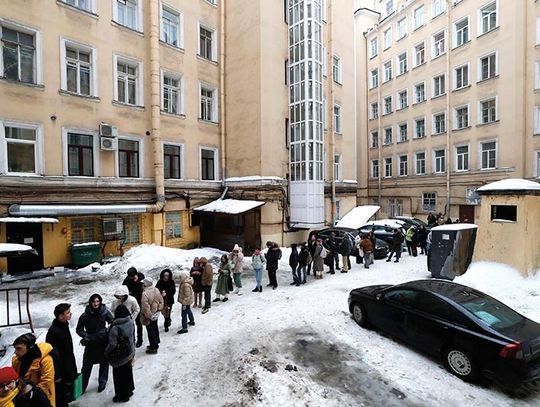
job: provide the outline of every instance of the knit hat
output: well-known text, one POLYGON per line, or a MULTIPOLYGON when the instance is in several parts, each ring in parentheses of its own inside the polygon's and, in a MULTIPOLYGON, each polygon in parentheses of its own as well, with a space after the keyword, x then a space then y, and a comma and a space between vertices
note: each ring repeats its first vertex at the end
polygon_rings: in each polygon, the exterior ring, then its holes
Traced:
POLYGON ((115 310, 114 315, 114 319, 123 318, 130 316, 130 313, 126 306, 122 304, 120 304, 115 310))
POLYGON ((150 277, 145 277, 142 281, 143 286, 146 287, 152 286, 154 282, 152 278, 150 277))
POLYGON ((18 344, 25 344, 28 348, 32 347, 35 343, 37 338, 36 337, 33 333, 27 333, 22 335, 21 335, 14 340, 13 344, 14 346, 18 344))
POLYGON ((122 285, 117 287, 114 293, 115 296, 120 296, 129 295, 129 291, 127 287, 128 286, 122 285))
POLYGON ((14 380, 17 380, 19 377, 16 371, 11 367, 2 367, 4 368, 0 368, 0 384, 6 384, 14 380))

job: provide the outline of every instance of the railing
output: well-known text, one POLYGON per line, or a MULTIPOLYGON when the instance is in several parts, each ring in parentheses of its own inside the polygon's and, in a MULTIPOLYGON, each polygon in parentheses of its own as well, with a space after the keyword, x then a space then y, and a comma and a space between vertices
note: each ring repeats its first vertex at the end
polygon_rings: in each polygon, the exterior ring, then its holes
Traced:
POLYGON ((24 287, 22 288, 18 288, 0 289, 0 328, 14 326, 29 325, 32 332, 34 332, 30 313, 29 302, 29 287, 24 287), (16 300, 16 308, 14 303, 12 307, 11 302, 15 303, 16 300), (15 316, 13 316, 13 311, 15 311, 15 316), (22 319, 24 315, 26 318, 22 319), (4 304, 4 299, 5 301, 5 307, 4 304))

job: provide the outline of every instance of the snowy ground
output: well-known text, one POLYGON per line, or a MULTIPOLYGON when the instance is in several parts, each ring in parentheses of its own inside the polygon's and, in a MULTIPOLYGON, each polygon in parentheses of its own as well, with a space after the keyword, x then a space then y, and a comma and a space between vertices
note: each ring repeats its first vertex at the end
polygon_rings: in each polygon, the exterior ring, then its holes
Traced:
MULTIPOLYGON (((146 355, 143 348, 138 349, 134 368, 136 387, 130 406, 149 406, 167 403, 184 406, 202 405, 211 406, 507 406, 540 405, 540 393, 533 391, 525 398, 512 399, 494 385, 469 385, 449 374, 435 361, 376 332, 360 328, 352 320, 347 309, 348 292, 353 288, 369 284, 396 283, 428 277, 424 255, 413 259, 405 254, 399 264, 378 261, 368 270, 355 264, 348 274, 325 275, 323 280, 308 279, 308 283, 300 287, 289 286, 291 279, 288 270, 288 253, 285 249, 278 274, 278 290, 264 289, 262 293, 251 293, 254 283, 250 260, 246 258, 243 279, 245 288, 243 296, 230 295, 228 303, 214 303, 209 313, 202 315, 199 308, 194 310, 196 324, 187 335, 177 335, 180 314, 178 304, 173 311, 173 331, 163 332, 160 321, 161 343, 158 355, 146 355)), ((190 269, 194 257, 206 256, 215 265, 221 252, 213 249, 178 250, 152 246, 141 246, 128 252, 120 262, 105 265, 95 272, 90 269, 22 283, 32 286, 32 315, 38 333, 44 333, 52 319, 52 309, 57 302, 66 301, 72 304, 74 313, 73 328, 91 293, 99 292, 109 304, 115 287, 121 283, 129 266, 134 265, 146 274, 157 278, 162 267, 172 267, 177 278, 179 269, 190 269)), ((496 264, 476 263, 457 282, 475 287, 494 296, 536 321, 540 321, 540 275, 524 279, 514 270, 496 264)), ((87 392, 74 406, 94 406, 109 405, 113 396, 112 373, 105 392, 97 394, 97 366, 87 392)), ((4 330, 2 340, 8 343, 25 329, 4 330)), ((83 347, 75 346, 80 367, 83 347)))

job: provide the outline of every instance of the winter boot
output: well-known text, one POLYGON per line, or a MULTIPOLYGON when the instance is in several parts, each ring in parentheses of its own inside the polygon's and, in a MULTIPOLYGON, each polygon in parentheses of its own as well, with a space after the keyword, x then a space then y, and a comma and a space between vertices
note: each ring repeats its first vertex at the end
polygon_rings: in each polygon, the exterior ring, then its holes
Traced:
POLYGON ((136 342, 136 347, 138 348, 142 346, 143 342, 143 341, 142 337, 139 337, 136 342))
POLYGON ((252 292, 259 292, 259 287, 257 287, 253 289, 252 292))
POLYGON ((260 286, 258 291, 260 292, 258 293, 262 293, 262 286, 260 286))
POLYGON ((243 296, 243 293, 241 289, 242 288, 238 288, 237 293, 237 295, 241 296, 242 294, 243 296))
POLYGON ((165 318, 164 327, 165 332, 168 332, 169 330, 169 328, 171 324, 171 318, 165 318))

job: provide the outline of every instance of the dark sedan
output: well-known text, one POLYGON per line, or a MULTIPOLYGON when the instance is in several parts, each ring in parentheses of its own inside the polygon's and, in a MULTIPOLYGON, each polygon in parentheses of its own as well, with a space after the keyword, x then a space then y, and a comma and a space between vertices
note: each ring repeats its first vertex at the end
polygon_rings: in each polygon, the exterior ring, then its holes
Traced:
POLYGON ((473 381, 483 376, 505 384, 511 384, 530 381, 540 378, 540 324, 528 319, 502 303, 486 294, 472 288, 448 281, 433 279, 414 281, 398 285, 381 285, 358 288, 351 291, 348 302, 354 320, 361 326, 371 326, 398 339, 408 343, 433 356, 440 359, 449 372, 466 381, 473 381))
MULTIPOLYGON (((340 244, 347 233, 354 243, 356 237, 359 233, 359 231, 355 229, 343 227, 332 227, 316 231, 317 236, 323 240, 323 244, 330 237, 332 232, 336 233, 336 238, 340 244)), ((374 259, 385 259, 389 252, 389 248, 387 243, 383 240, 376 238, 374 254, 374 259)), ((357 248, 354 244, 351 252, 351 256, 355 256, 359 253, 357 248)))

